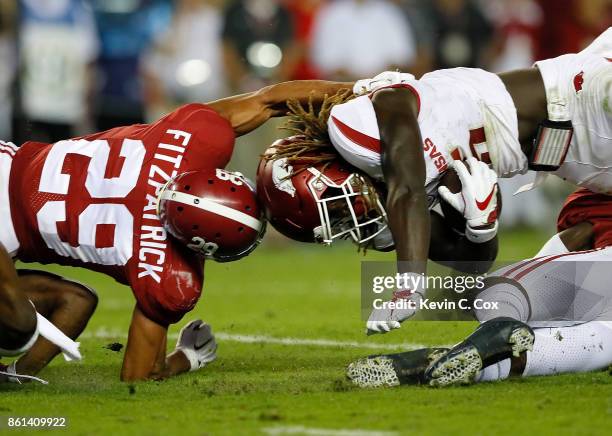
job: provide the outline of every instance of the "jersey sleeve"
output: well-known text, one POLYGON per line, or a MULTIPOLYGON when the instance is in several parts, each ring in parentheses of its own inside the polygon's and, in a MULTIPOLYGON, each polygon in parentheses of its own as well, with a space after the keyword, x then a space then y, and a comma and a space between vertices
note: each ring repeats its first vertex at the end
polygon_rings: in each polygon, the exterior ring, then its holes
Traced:
POLYGON ((179 322, 183 316, 194 308, 201 295, 203 283, 203 261, 196 256, 179 246, 174 246, 172 250, 168 250, 169 258, 164 268, 163 275, 148 274, 145 270, 134 265, 129 277, 131 287, 139 308, 148 318, 162 325, 167 325, 179 322))
POLYGON ((584 188, 580 188, 569 196, 565 202, 558 218, 557 227, 559 232, 584 222, 589 222, 593 225, 594 239, 594 248, 602 248, 612 245, 612 196, 596 193, 584 188))
POLYGON ((374 179, 379 180, 383 178, 381 159, 380 135, 375 111, 369 96, 365 95, 351 100, 345 103, 334 106, 331 111, 328 123, 328 132, 334 147, 343 158, 352 165, 364 172, 374 179))

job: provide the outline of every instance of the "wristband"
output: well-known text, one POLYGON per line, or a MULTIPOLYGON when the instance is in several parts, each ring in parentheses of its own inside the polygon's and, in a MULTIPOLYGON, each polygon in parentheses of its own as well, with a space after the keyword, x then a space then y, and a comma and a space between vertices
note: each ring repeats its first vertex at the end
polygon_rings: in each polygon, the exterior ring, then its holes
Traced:
POLYGON ((496 236, 498 228, 498 221, 496 220, 492 228, 478 229, 470 228, 469 224, 466 224, 465 237, 471 242, 477 244, 481 244, 487 242, 491 240, 496 236))
POLYGON ((9 350, 0 348, 0 356, 10 357, 11 356, 17 356, 26 352, 32 347, 39 337, 38 323, 34 332, 30 338, 27 343, 18 349, 14 350, 9 350))

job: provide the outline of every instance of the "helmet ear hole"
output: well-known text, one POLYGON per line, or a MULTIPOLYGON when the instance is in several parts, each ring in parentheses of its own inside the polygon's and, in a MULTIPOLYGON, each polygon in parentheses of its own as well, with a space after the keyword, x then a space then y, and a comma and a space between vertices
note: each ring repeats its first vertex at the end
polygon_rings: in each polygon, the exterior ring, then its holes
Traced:
POLYGON ((238 232, 243 232, 244 230, 244 226, 243 228, 242 226, 238 228, 238 232))
POLYGON ((184 210, 183 206, 178 206, 177 209, 178 212, 182 212, 184 210))
POLYGON ((230 191, 232 192, 236 192, 236 188, 232 186, 231 188, 230 186, 230 191))

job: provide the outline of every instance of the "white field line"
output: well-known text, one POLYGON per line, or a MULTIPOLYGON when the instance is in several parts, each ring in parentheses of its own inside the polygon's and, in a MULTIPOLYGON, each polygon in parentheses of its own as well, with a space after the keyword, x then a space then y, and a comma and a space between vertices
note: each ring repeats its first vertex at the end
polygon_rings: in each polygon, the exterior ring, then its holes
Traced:
POLYGON ((302 435, 325 436, 394 436, 398 434, 397 432, 393 432, 361 429, 333 429, 317 428, 301 426, 277 426, 273 427, 268 427, 261 429, 265 434, 273 436, 280 435, 302 435))
MULTIPOLYGON (((215 336, 218 340, 231 342, 248 343, 256 343, 273 344, 295 346, 312 346, 338 348, 357 348, 381 350, 399 350, 406 351, 428 347, 428 345, 415 343, 388 343, 388 344, 369 342, 351 341, 346 341, 318 338, 275 337, 266 335, 251 335, 216 332, 215 336)), ((92 331, 85 331, 78 339, 89 339, 94 338, 107 340, 121 338, 126 338, 126 332, 102 327, 92 331)), ((168 335, 169 339, 178 339, 178 334, 174 333, 168 335)))

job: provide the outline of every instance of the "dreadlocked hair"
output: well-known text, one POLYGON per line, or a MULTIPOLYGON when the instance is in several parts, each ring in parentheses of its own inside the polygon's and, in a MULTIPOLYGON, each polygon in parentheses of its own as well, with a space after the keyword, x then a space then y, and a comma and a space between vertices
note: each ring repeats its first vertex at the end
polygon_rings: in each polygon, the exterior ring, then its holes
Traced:
POLYGON ((344 103, 355 97, 350 89, 344 89, 331 96, 325 95, 321 106, 317 111, 314 106, 312 93, 305 108, 298 100, 288 100, 286 104, 289 109, 287 122, 281 128, 294 135, 291 141, 276 146, 274 152, 263 157, 268 160, 274 160, 285 157, 289 163, 298 163, 314 165, 330 163, 339 156, 331 143, 327 128, 327 123, 333 106, 344 103))
MULTIPOLYGON (((350 89, 342 90, 331 96, 325 95, 321 106, 317 111, 313 102, 313 95, 310 96, 306 107, 297 100, 288 100, 286 103, 289 110, 287 114, 289 120, 280 128, 292 134, 291 140, 274 145, 273 151, 261 157, 267 160, 287 159, 287 163, 300 164, 297 169, 293 169, 291 173, 285 176, 284 180, 289 179, 306 170, 308 166, 322 165, 318 170, 325 174, 325 169, 335 160, 340 157, 330 140, 327 124, 332 108, 336 105, 351 101, 355 96, 350 89)), ((366 216, 372 210, 377 209, 379 198, 378 191, 369 177, 364 176, 359 179, 364 184, 358 187, 362 190, 366 216)), ((358 246, 358 251, 365 255, 371 243, 358 246)))

